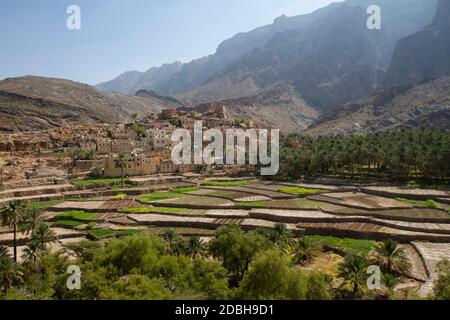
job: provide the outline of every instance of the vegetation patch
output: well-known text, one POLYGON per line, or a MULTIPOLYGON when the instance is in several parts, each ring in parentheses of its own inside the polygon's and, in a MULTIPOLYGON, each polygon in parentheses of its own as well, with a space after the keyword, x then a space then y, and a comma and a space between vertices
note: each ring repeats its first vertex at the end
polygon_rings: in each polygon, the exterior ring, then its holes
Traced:
POLYGON ((367 256, 374 248, 377 242, 372 240, 363 240, 347 238, 340 238, 329 236, 305 236, 305 238, 320 242, 323 244, 341 249, 349 253, 357 254, 363 256, 367 256))
POLYGON ((121 230, 101 229, 97 229, 89 232, 90 235, 98 239, 102 239, 114 237, 130 236, 139 234, 143 232, 143 230, 133 229, 125 230, 121 230))
POLYGON ((239 181, 206 181, 201 185, 208 186, 242 186, 247 185, 253 183, 253 181, 247 180, 241 180, 239 181))
POLYGON ((38 209, 42 209, 50 207, 63 203, 66 200, 51 200, 47 201, 40 201, 28 203, 26 206, 27 209, 34 209, 34 208, 38 209))
POLYGON ((141 201, 147 202, 154 201, 169 199, 177 198, 186 197, 187 195, 177 192, 157 192, 155 193, 147 194, 139 196, 138 199, 141 201))
POLYGON ((57 219, 64 219, 69 218, 77 220, 90 221, 94 220, 99 216, 95 213, 81 211, 73 210, 71 211, 66 211, 57 215, 56 216, 57 219))
POLYGON ((238 205, 243 207, 264 208, 264 207, 280 209, 317 209, 324 203, 320 202, 311 200, 304 198, 298 198, 300 199, 276 200, 265 201, 245 202, 239 202, 238 205))
MULTIPOLYGON (((71 183, 76 186, 87 186, 92 185, 111 184, 119 184, 121 183, 121 179, 119 178, 102 178, 100 179, 89 179, 77 180, 73 180, 71 183)), ((124 180, 125 182, 128 180, 124 180)))
POLYGON ((284 187, 286 188, 281 188, 277 191, 284 193, 295 195, 309 195, 321 193, 328 192, 328 190, 317 189, 313 189, 297 187, 284 187))
POLYGON ((128 196, 125 194, 121 193, 116 195, 112 198, 115 200, 125 200, 128 196))
POLYGON ((158 213, 177 214, 190 214, 194 215, 198 214, 202 214, 206 211, 204 210, 190 209, 185 208, 165 207, 137 207, 133 208, 128 208, 124 209, 125 212, 132 213, 140 213, 144 214, 149 213, 158 213))
POLYGON ((86 223, 83 222, 70 220, 59 220, 51 224, 56 227, 68 228, 72 229, 73 228, 78 227, 86 223))
POLYGON ((123 187, 121 184, 117 185, 113 185, 109 187, 110 190, 114 190, 127 189, 135 188, 137 186, 128 183, 124 183, 123 187))
POLYGON ((86 229, 90 229, 94 228, 97 224, 96 222, 88 222, 90 223, 86 224, 86 229))
POLYGON ((433 200, 428 200, 424 201, 408 199, 404 198, 396 198, 396 200, 406 203, 407 203, 415 207, 424 208, 432 208, 441 209, 442 207, 440 204, 433 200))
MULTIPOLYGON (((190 236, 194 235, 201 236, 210 237, 214 236, 215 230, 205 229, 196 228, 182 227, 174 227, 169 229, 173 230, 176 233, 183 236, 190 236)), ((155 235, 164 235, 168 229, 163 227, 150 227, 146 229, 146 232, 148 232, 155 235)))
POLYGON ((197 187, 185 187, 181 188, 177 188, 172 190, 174 192, 179 193, 183 193, 195 191, 201 190, 201 188, 197 187))

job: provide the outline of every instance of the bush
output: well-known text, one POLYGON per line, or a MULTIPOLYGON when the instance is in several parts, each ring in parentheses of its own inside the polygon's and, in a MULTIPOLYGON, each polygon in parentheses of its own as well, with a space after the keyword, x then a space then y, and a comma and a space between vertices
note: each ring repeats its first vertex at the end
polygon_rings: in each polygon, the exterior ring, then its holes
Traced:
POLYGON ((435 299, 440 300, 450 300, 450 262, 447 260, 443 260, 438 264, 439 276, 435 283, 434 289, 435 299))
POLYGON ((104 176, 103 168, 99 167, 98 167, 91 169, 89 176, 94 179, 96 179, 103 178, 104 176))
POLYGON ((288 258, 280 251, 272 249, 260 253, 251 264, 248 272, 245 276, 242 282, 238 294, 240 298, 252 300, 274 300, 278 299, 289 300, 324 300, 332 298, 329 293, 330 283, 322 273, 318 272, 310 272, 304 271, 298 268, 289 268, 288 258))

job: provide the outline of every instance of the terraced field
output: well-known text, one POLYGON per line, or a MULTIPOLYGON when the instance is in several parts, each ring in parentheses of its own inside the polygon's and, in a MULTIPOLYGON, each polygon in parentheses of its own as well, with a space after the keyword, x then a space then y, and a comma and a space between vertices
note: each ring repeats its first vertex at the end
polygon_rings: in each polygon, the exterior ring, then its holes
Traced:
MULTIPOLYGON (((118 190, 75 190, 71 189, 60 193, 60 189, 51 187, 32 189, 30 195, 22 190, 8 193, 34 198, 28 206, 46 209, 44 216, 53 226, 61 242, 89 237, 97 240, 146 232, 161 234, 169 227, 186 236, 196 235, 210 238, 216 229, 225 224, 237 224, 247 231, 259 228, 273 228, 276 223, 284 223, 297 236, 305 235, 320 239, 325 244, 353 252, 366 252, 374 240, 393 239, 403 242, 414 262, 417 273, 424 273, 425 268, 417 253, 423 251, 424 261, 429 260, 427 268, 433 270, 437 257, 446 256, 450 245, 450 214, 446 211, 449 206, 443 202, 438 202, 441 209, 427 207, 431 202, 425 205, 427 200, 405 201, 373 194, 351 191, 350 187, 282 183, 272 184, 261 181, 241 180, 235 183, 227 179, 199 187, 193 182, 176 182, 164 185, 154 185, 118 190), (37 194, 38 190, 51 190, 49 194, 37 194), (408 243, 420 243, 414 247, 408 243)), ((12 235, 7 227, 0 227, 0 244, 11 245, 12 235)), ((449 196, 444 192, 424 192, 429 196, 449 196)), ((26 235, 19 234, 19 244, 24 245, 28 240, 26 235)), ((430 271, 431 280, 434 274, 430 271)))
POLYGON ((235 205, 233 201, 222 198, 203 196, 187 195, 183 195, 183 196, 161 200, 148 202, 155 206, 177 206, 181 207, 185 206, 190 207, 188 206, 195 207, 203 207, 207 208, 212 207, 231 207, 235 205))
POLYGON ((370 195, 365 194, 356 192, 348 192, 344 193, 333 193, 322 195, 310 196, 307 198, 314 200, 321 201, 333 204, 363 209, 367 210, 386 209, 404 209, 413 207, 410 204, 393 199, 370 195))
POLYGON ((324 212, 339 215, 348 215, 353 216, 357 215, 362 216, 370 216, 377 217, 381 219, 399 220, 408 221, 437 222, 450 223, 450 214, 442 210, 426 208, 410 208, 406 209, 380 210, 371 210, 369 211, 361 209, 344 207, 343 206, 328 204, 324 204, 319 207, 324 212))
POLYGON ((279 200, 263 201, 258 201, 243 203, 239 203, 240 206, 254 208, 263 208, 284 209, 294 209, 307 210, 311 209, 318 210, 324 203, 317 201, 307 199, 303 198, 296 199, 279 200))

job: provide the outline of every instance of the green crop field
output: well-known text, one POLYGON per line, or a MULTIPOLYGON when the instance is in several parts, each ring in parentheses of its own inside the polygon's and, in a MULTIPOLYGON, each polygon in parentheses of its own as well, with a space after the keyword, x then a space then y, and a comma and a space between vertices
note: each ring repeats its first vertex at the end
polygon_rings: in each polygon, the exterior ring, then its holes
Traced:
POLYGON ((61 219, 70 218, 78 220, 89 221, 95 220, 98 215, 95 213, 81 211, 73 210, 71 211, 66 211, 57 215, 56 216, 57 219, 61 219))
POLYGON ((152 193, 139 196, 138 199, 141 201, 147 202, 154 201, 169 199, 186 197, 187 195, 177 192, 154 192, 156 193, 152 193))
POLYGON ((375 246, 377 242, 370 240, 364 240, 345 238, 340 238, 329 236, 306 236, 305 238, 311 239, 311 240, 320 242, 320 243, 341 249, 349 253, 357 254, 359 255, 366 256, 372 251, 375 246))
POLYGON ((297 187, 284 187, 286 188, 281 188, 277 191, 284 193, 295 195, 311 195, 321 193, 328 192, 328 190, 318 189, 312 189, 297 187))
POLYGON ((242 186, 247 185, 253 183, 253 181, 247 180, 241 180, 239 181, 207 181, 203 183, 202 184, 202 185, 207 186, 242 186))

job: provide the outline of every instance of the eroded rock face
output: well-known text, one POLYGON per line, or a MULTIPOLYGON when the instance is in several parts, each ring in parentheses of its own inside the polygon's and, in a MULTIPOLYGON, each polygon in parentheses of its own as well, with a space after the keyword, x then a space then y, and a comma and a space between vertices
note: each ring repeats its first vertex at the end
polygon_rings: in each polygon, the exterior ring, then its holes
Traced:
POLYGON ((427 126, 450 129, 450 77, 443 78, 416 85, 407 85, 389 89, 382 93, 341 106, 322 115, 317 122, 308 129, 307 132, 314 135, 343 133, 366 132, 374 132, 409 127, 427 126))
POLYGON ((446 0, 440 0, 435 17, 432 23, 421 31, 399 41, 396 47, 389 70, 387 72, 384 82, 385 87, 395 86, 412 83, 418 83, 428 79, 436 78, 450 75, 450 1, 446 0))

